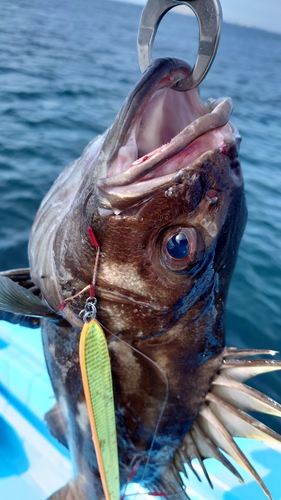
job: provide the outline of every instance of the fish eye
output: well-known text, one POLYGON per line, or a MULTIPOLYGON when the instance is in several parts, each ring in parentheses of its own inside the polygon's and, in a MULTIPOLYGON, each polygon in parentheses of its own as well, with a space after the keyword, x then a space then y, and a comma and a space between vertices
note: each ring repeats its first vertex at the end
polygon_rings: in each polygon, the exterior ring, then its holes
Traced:
POLYGON ((164 235, 162 242, 160 251, 163 263, 171 270, 176 271, 183 271, 188 268, 193 261, 196 255, 197 245, 197 234, 194 228, 184 228, 176 227, 168 230, 164 235))
POLYGON ((182 259, 186 257, 189 253, 189 249, 190 251, 188 240, 186 235, 182 232, 179 233, 171 237, 167 242, 167 250, 168 252, 171 256, 172 257, 176 259, 182 259))

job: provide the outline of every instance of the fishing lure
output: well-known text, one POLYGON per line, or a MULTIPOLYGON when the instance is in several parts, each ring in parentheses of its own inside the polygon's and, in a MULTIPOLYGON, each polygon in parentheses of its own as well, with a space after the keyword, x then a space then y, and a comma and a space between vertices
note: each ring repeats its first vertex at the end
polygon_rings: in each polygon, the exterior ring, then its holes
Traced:
POLYGON ((113 392, 110 360, 106 338, 102 327, 94 317, 95 305, 95 300, 88 299, 86 304, 84 318, 86 321, 81 333, 79 349, 79 354, 82 379, 94 445, 98 463, 100 475, 106 500, 118 500, 120 495, 118 455, 113 392), (90 317, 94 318, 87 322, 87 319, 90 317))

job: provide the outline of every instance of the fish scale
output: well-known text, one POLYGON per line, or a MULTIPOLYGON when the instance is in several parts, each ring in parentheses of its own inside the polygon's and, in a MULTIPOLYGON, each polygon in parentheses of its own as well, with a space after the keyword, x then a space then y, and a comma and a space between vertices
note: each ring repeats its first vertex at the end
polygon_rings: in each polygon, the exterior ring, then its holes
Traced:
POLYGON ((117 443, 114 404, 110 359, 108 351, 107 342, 103 331, 97 320, 93 320, 83 326, 80 341, 80 362, 83 384, 90 421, 93 439, 101 478, 105 495, 107 500, 118 500, 120 488, 119 483, 119 473, 117 443))

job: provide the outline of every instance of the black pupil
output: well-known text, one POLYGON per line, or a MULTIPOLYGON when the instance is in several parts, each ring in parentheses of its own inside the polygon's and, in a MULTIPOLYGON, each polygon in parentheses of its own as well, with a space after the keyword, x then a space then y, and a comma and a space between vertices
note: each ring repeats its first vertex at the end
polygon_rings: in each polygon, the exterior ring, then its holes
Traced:
POLYGON ((176 235, 170 238, 167 243, 167 248, 168 252, 173 258, 178 259, 182 259, 186 257, 189 253, 190 250, 188 241, 186 235, 181 232, 176 235))

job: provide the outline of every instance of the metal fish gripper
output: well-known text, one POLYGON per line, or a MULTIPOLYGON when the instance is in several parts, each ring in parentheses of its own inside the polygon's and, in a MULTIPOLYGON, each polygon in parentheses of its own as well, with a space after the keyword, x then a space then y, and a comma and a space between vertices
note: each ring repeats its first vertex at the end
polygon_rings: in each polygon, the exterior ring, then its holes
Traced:
POLYGON ((211 66, 216 54, 220 37, 222 14, 221 6, 219 0, 148 0, 141 17, 138 36, 138 56, 140 69, 143 72, 148 68, 152 60, 152 52, 153 44, 159 24, 167 12, 173 8, 180 5, 185 5, 191 8, 196 15, 199 25, 199 43, 197 60, 189 76, 178 82, 174 85, 173 90, 182 91, 190 90, 200 84, 205 77, 211 66))

